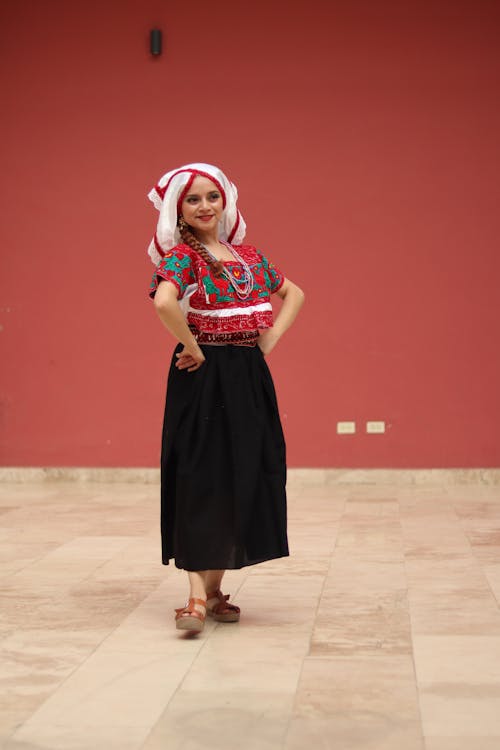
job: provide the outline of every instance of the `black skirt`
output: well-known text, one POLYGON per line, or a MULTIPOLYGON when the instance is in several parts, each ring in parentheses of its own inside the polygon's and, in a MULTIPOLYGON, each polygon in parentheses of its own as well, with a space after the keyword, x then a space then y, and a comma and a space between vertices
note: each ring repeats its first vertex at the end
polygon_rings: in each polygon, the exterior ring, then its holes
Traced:
POLYGON ((233 569, 288 555, 286 495, 286 466, 285 443, 271 374, 260 348, 230 345, 220 346, 201 345, 206 361, 196 372, 179 371, 175 366, 175 353, 182 350, 180 343, 175 350, 169 372, 162 441, 161 476, 161 516, 162 560, 165 565, 174 557, 176 567, 188 570, 233 569))

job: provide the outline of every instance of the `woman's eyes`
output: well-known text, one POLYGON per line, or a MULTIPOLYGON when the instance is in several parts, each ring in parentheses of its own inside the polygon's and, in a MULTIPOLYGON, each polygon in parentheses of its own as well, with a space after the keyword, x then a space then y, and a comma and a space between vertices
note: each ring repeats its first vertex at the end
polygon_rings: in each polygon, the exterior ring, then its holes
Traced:
MULTIPOLYGON (((195 204, 195 203, 199 202, 200 198, 197 196, 191 196, 187 198, 187 202, 191 204, 195 204)), ((212 201, 216 201, 221 197, 219 193, 212 193, 208 195, 208 199, 212 201)))

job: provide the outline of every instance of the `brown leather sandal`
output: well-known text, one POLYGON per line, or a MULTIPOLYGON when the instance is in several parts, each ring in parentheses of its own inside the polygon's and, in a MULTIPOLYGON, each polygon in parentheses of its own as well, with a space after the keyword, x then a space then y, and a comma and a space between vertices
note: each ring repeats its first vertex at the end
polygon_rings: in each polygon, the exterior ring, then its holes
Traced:
POLYGON ((207 606, 206 610, 207 614, 215 620, 221 622, 237 622, 240 618, 240 609, 239 607, 228 602, 229 596, 231 595, 225 595, 219 590, 207 594, 207 601, 212 598, 218 598, 218 603, 212 607, 207 606))
POLYGON ((176 614, 175 620, 176 622, 176 628, 180 630, 186 630, 196 632, 200 632, 203 630, 206 616, 195 608, 195 603, 206 608, 206 601, 198 598, 190 598, 186 606, 175 610, 176 614))

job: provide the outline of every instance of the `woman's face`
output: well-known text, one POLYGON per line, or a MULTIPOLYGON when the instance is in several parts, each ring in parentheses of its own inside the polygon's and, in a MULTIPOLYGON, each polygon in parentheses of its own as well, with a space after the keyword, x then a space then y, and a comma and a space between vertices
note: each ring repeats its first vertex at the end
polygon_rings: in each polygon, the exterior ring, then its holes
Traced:
POLYGON ((189 226, 202 234, 208 231, 213 231, 222 217, 223 209, 223 199, 221 193, 215 184, 209 179, 205 177, 197 175, 183 200, 181 207, 182 216, 189 226))

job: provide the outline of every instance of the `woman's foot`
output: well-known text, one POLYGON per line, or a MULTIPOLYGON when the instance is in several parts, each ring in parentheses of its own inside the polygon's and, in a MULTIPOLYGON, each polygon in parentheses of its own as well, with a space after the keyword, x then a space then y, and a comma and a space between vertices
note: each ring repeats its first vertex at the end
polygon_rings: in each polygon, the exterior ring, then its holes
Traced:
POLYGON ((229 596, 231 595, 225 595, 218 589, 215 591, 207 593, 206 613, 215 620, 221 622, 237 622, 240 618, 240 608, 228 602, 229 596))
POLYGON ((176 623, 176 628, 179 630, 185 630, 193 632, 201 632, 204 627, 207 601, 199 598, 190 598, 186 606, 182 608, 176 609, 176 615, 175 619, 176 623))

